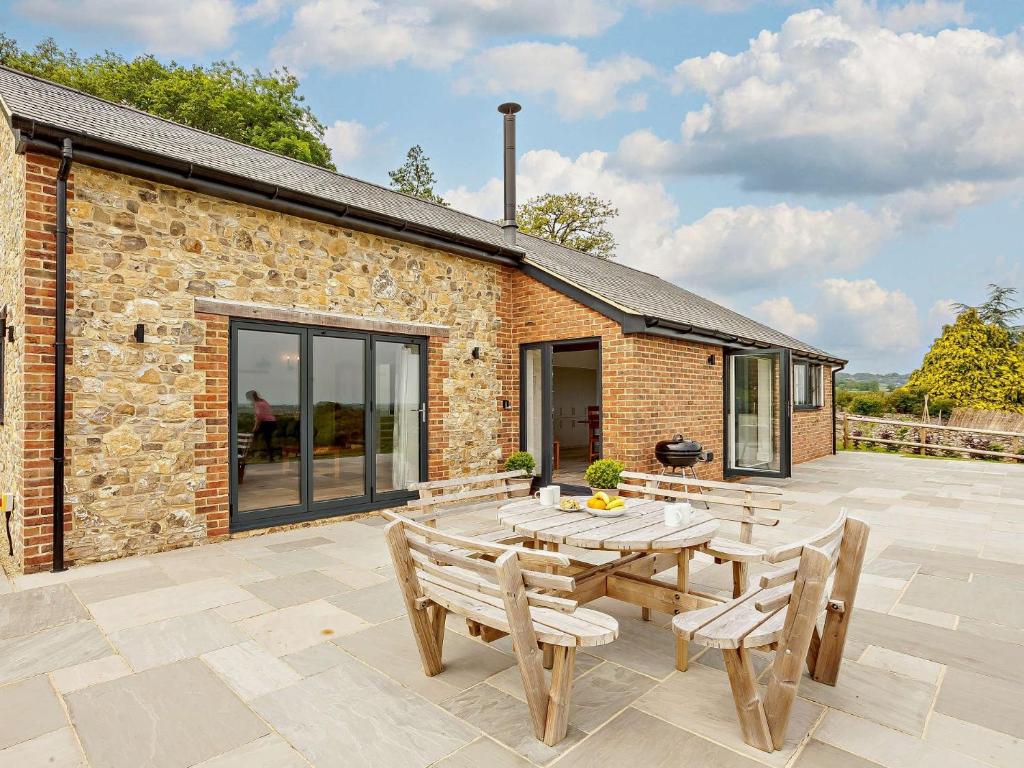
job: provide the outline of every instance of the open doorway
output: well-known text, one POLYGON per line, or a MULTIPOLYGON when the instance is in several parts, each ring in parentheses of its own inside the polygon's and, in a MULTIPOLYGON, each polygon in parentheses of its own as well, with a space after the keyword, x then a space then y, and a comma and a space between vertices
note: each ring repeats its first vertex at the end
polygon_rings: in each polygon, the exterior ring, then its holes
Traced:
POLYGON ((535 456, 542 481, 568 485, 583 485, 583 472, 590 462, 601 456, 601 370, 599 341, 595 339, 523 345, 522 354, 522 395, 521 446, 535 456))

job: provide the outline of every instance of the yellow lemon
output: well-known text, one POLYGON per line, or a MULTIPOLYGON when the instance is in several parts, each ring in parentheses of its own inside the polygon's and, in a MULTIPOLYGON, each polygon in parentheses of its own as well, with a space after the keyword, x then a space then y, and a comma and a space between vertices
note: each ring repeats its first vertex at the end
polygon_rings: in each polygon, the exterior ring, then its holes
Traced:
POLYGON ((587 505, 589 508, 602 510, 607 508, 605 502, 600 499, 595 497, 588 500, 587 505))

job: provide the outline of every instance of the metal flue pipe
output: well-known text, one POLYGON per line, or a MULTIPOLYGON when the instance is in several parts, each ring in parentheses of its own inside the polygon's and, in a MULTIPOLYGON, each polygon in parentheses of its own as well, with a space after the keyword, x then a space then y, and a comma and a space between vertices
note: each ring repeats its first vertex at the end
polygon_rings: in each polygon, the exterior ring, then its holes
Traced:
POLYGON ((499 113, 503 114, 504 162, 504 213, 501 225, 506 242, 511 245, 515 244, 517 228, 516 219, 516 138, 515 134, 516 126, 516 114, 522 109, 519 104, 512 102, 502 103, 498 108, 499 113))

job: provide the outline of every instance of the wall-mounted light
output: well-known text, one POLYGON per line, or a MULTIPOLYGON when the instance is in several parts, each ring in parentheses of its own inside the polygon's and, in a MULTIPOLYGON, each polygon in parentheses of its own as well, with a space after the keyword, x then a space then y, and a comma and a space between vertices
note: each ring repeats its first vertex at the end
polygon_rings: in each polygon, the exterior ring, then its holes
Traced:
POLYGON ((511 408, 511 404, 510 400, 506 399, 502 399, 502 406, 503 410, 510 410, 511 408))
POLYGON ((715 365, 716 361, 716 356, 713 354, 708 356, 707 361, 708 365, 713 366, 715 365))
POLYGON ((479 360, 481 356, 481 351, 480 347, 473 347, 471 354, 473 359, 479 360))
POLYGON ((133 335, 136 342, 140 343, 144 343, 145 339, 145 325, 142 323, 137 323, 134 330, 133 335))

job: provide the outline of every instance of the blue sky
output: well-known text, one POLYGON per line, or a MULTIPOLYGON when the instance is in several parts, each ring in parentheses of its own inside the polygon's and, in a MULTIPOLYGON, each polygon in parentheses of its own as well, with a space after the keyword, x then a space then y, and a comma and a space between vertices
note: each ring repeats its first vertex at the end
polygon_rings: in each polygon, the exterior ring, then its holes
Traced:
POLYGON ((988 282, 1024 287, 1024 42, 1024 4, 999 0, 837 0, 825 4, 795 0, 170 0, 146 4, 131 0, 2 0, 0 29, 26 46, 48 36, 85 54, 105 49, 203 63, 222 58, 265 69, 285 64, 301 75, 305 97, 326 125, 338 168, 382 184, 412 143, 424 145, 439 178, 438 190, 456 207, 494 219, 500 215, 500 121, 494 106, 508 99, 524 104, 519 123, 520 199, 543 192, 590 191, 612 201, 622 212, 614 224, 621 261, 656 273, 847 358, 852 371, 912 370, 950 315, 949 301, 980 302, 988 282))

